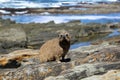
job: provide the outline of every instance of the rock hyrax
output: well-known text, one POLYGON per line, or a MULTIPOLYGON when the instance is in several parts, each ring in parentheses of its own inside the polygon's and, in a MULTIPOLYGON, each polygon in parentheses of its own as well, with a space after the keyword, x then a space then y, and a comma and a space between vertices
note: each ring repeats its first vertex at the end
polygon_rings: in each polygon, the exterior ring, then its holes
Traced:
POLYGON ((64 59, 64 58, 68 51, 70 47, 70 37, 69 33, 65 31, 61 31, 57 38, 56 38, 49 40, 42 45, 40 49, 40 53, 39 58, 40 58, 40 62, 44 62, 56 60, 58 62, 60 62, 60 58, 62 58, 63 61, 64 59))

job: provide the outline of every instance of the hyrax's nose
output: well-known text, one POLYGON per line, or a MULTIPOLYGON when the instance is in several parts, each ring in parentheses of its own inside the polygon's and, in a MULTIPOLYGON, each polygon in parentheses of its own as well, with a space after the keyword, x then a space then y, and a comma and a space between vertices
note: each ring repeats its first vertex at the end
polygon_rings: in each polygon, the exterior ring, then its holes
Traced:
POLYGON ((65 35, 61 36, 63 37, 64 40, 66 36, 65 35))

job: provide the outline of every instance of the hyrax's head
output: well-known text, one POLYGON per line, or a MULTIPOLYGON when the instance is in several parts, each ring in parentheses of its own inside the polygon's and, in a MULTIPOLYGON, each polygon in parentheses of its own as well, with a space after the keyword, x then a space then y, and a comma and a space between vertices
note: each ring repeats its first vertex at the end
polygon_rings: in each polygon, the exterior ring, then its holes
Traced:
POLYGON ((70 42, 70 38, 71 38, 69 33, 66 31, 61 31, 59 35, 58 35, 60 42, 62 41, 66 41, 70 42))

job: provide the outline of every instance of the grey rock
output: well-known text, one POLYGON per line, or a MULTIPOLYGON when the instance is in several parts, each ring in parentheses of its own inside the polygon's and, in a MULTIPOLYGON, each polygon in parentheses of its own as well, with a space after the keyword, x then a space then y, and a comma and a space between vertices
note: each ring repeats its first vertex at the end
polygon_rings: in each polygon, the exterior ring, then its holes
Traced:
MULTIPOLYGON (((54 62, 39 63, 39 60, 38 62, 33 60, 31 62, 31 58, 28 58, 28 62, 22 64, 18 67, 17 68, 13 67, 14 68, 8 68, 10 67, 4 68, 5 67, 0 68, 0 75, 3 75, 0 78, 0 80, 6 79, 8 80, 12 80, 14 79, 19 80, 23 79, 22 80, 30 79, 28 80, 44 80, 42 79, 49 80, 78 80, 95 75, 101 74, 101 75, 105 73, 110 70, 115 69, 120 69, 120 63, 119 61, 113 62, 103 62, 90 64, 86 63, 88 64, 81 64, 80 62, 85 56, 81 53, 79 53, 79 54, 75 52, 76 53, 74 54, 74 52, 68 52, 69 56, 71 59, 71 61, 69 62, 65 62, 59 63, 52 61, 54 62), (80 60, 80 57, 76 57, 76 58, 72 56, 70 57, 70 53, 71 54, 77 55, 82 57, 81 58, 80 60), (29 63, 29 61, 32 63, 28 64, 26 63, 29 63)), ((19 51, 11 52, 8 56, 8 58, 10 58, 9 55, 13 55, 12 57, 13 58, 14 58, 13 56, 20 56, 21 53, 25 58, 25 60, 27 56, 23 55, 25 54, 29 54, 27 55, 33 54, 38 54, 38 49, 36 53, 36 50, 21 50, 19 51), (14 55, 12 54, 16 54, 14 55)), ((116 49, 116 50, 120 50, 118 49, 120 48, 116 49)))
POLYGON ((119 80, 120 78, 120 70, 111 70, 106 73, 102 75, 96 75, 85 78, 81 79, 82 80, 119 80))
MULTIPOLYGON (((120 65, 120 62, 115 62, 117 63, 102 63, 90 64, 86 64, 77 66, 72 69, 69 69, 62 72, 61 73, 60 75, 55 77, 56 76, 52 76, 51 78, 51 76, 46 78, 45 80, 53 80, 51 79, 56 80, 81 80, 82 78, 89 77, 93 75, 103 74, 109 70, 114 69, 119 69, 120 68, 119 63, 120 65)), ((90 79, 86 79, 84 80, 89 80, 93 79, 94 80, 94 78, 88 78, 90 79)))
POLYGON ((0 31, 0 47, 4 49, 5 49, 13 47, 25 47, 26 45, 27 40, 26 35, 26 34, 22 28, 15 27, 12 27, 8 28, 1 28, 0 31))

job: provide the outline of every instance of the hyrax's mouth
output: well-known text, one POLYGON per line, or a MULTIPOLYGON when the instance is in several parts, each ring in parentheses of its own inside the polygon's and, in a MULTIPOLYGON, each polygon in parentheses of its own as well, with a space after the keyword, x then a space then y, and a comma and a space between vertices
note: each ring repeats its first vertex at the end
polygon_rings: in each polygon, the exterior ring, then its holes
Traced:
POLYGON ((64 42, 70 41, 70 38, 65 35, 61 35, 59 38, 61 42, 65 41, 64 42))

